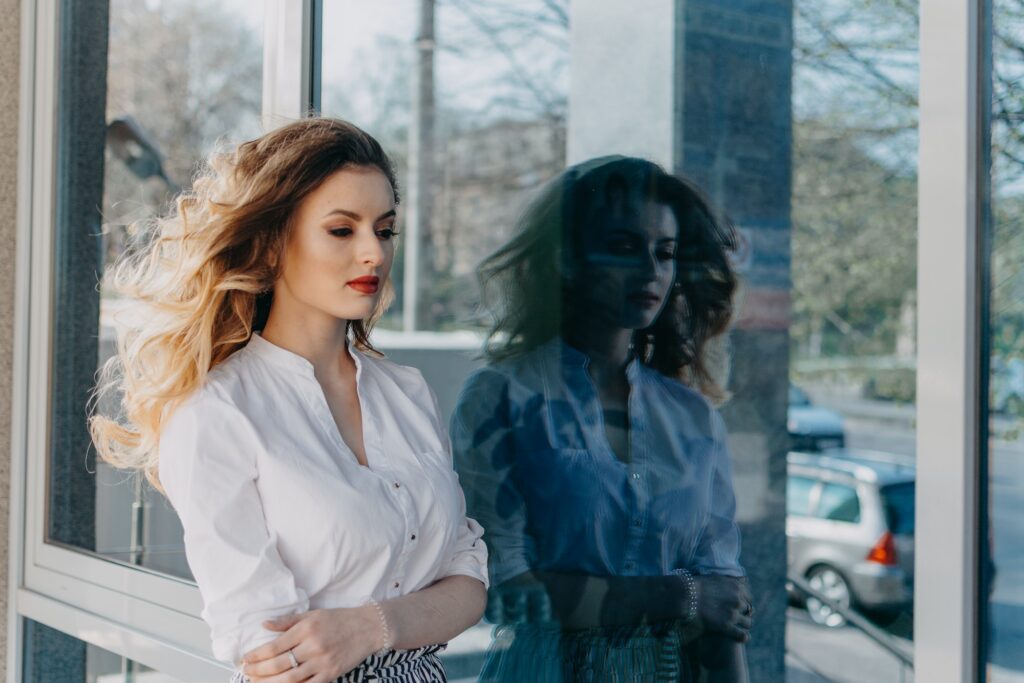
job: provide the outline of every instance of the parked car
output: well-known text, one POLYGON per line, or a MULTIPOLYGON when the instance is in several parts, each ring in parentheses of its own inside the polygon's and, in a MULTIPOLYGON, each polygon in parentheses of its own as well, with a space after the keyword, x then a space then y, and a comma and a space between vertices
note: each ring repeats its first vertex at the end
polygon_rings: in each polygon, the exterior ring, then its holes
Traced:
MULTIPOLYGON (((812 587, 843 606, 881 615, 894 614, 911 606, 913 593, 915 468, 913 457, 855 449, 835 449, 821 453, 789 452, 787 462, 787 558, 790 571, 806 578, 812 587)), ((804 603, 812 620, 824 626, 837 627, 846 623, 843 617, 820 600, 804 597, 791 587, 791 598, 804 603)))
POLYGON ((845 434, 842 416, 831 410, 813 405, 806 393, 794 384, 789 384, 789 400, 787 416, 787 427, 791 440, 791 449, 798 451, 818 451, 830 448, 837 448, 845 446, 845 434))

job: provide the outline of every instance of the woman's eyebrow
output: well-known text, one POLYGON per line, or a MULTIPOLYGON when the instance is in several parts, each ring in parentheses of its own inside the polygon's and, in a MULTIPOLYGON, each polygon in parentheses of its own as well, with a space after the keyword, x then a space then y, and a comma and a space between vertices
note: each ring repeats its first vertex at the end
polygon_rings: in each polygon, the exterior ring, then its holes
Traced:
MULTIPOLYGON (((335 215, 342 215, 350 218, 354 220, 362 220, 362 216, 356 212, 340 208, 336 208, 324 215, 324 217, 329 217, 335 215)), ((374 222, 378 222, 386 218, 391 217, 396 215, 396 211, 392 209, 378 216, 374 222)))

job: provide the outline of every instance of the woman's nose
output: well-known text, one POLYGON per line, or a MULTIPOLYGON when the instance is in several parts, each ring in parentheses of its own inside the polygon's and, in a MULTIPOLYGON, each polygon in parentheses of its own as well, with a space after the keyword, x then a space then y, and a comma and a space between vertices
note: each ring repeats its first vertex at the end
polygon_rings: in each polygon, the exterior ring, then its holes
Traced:
POLYGON ((643 275, 650 277, 652 280, 657 274, 657 256, 655 248, 648 248, 643 250, 643 252, 640 257, 640 265, 643 275))
POLYGON ((383 248, 375 234, 371 230, 371 235, 363 237, 357 241, 357 255, 360 262, 376 266, 381 264, 383 260, 383 248))

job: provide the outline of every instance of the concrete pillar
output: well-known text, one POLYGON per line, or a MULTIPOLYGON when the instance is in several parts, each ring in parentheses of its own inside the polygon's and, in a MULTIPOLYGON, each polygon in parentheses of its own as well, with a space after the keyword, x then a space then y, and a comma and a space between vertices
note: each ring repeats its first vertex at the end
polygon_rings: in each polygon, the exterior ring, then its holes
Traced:
MULTIPOLYGON (((17 189, 19 94, 20 0, 0 0, 0 90, 8 95, 0 99, 0 139, 6 142, 0 146, 0 454, 0 529, 8 529, 9 510, 11 413, 15 268, 15 246, 17 203, 17 189)), ((0 612, 6 614, 7 609, 14 607, 7 604, 7 580, 8 550, 6 542, 0 545, 0 612)), ((6 645, 6 619, 0 622, 0 660, 5 659, 6 645)), ((0 670, 7 670, 5 661, 0 670)))

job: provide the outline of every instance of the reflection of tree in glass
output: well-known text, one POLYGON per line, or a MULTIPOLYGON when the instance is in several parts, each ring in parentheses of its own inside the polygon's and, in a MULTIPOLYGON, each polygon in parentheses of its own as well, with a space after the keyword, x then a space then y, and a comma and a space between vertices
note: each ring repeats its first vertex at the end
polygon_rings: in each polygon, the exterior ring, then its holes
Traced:
POLYGON ((913 354, 913 315, 916 268, 917 5, 909 0, 799 0, 795 3, 794 40, 792 255, 794 319, 791 331, 798 354, 805 357, 913 354))
POLYGON ((1015 383, 1013 368, 1024 359, 1024 173, 1024 131, 1021 126, 1024 116, 1024 0, 996 0, 993 5, 992 116, 993 174, 991 282, 990 341, 992 356, 991 408, 1024 417, 1021 394, 1012 388, 1015 383))
MULTIPOLYGON (((245 23, 236 13, 199 0, 164 0, 159 3, 111 0, 107 87, 107 121, 131 114, 158 147, 166 174, 174 183, 187 188, 196 163, 218 137, 246 139, 258 134, 262 92, 262 41, 257 28, 245 23)), ((106 222, 106 260, 111 261, 124 247, 124 224, 150 216, 170 199, 167 183, 156 177, 141 182, 114 155, 106 154, 103 214, 106 222)))
POLYGON ((569 0, 440 0, 439 50, 441 54, 442 99, 457 102, 464 114, 480 122, 502 120, 549 121, 564 128, 568 95, 569 27, 569 0), (460 79, 444 84, 445 69, 460 73, 460 79))
MULTIPOLYGON (((793 264, 795 319, 792 331, 800 355, 894 354, 908 311, 912 320, 915 283, 917 70, 918 2, 910 0, 798 0, 795 5, 793 264)), ((1024 328, 1024 231, 1024 129, 1020 124, 1024 117, 1024 0, 997 0, 993 3, 992 126, 992 160, 999 196, 992 215, 999 252, 993 259, 993 319, 1001 357, 1024 353, 1024 340, 1019 334, 998 332, 1004 327, 1024 328)))
MULTIPOLYGON (((345 65, 359 64, 358 70, 337 67, 341 65, 325 61, 321 99, 321 109, 327 115, 341 117, 357 123, 379 140, 395 163, 401 179, 407 166, 407 143, 412 110, 411 90, 412 86, 412 48, 407 39, 396 34, 376 35, 370 48, 359 48, 350 56, 345 65)), ((331 51, 340 49, 332 46, 331 51)))
POLYGON ((523 198, 565 167, 569 45, 568 0, 438 0, 437 121, 438 176, 434 178, 433 239, 434 279, 425 295, 433 303, 427 324, 434 329, 445 329, 473 324, 474 303, 477 299, 473 270, 479 261, 509 239, 523 198))

